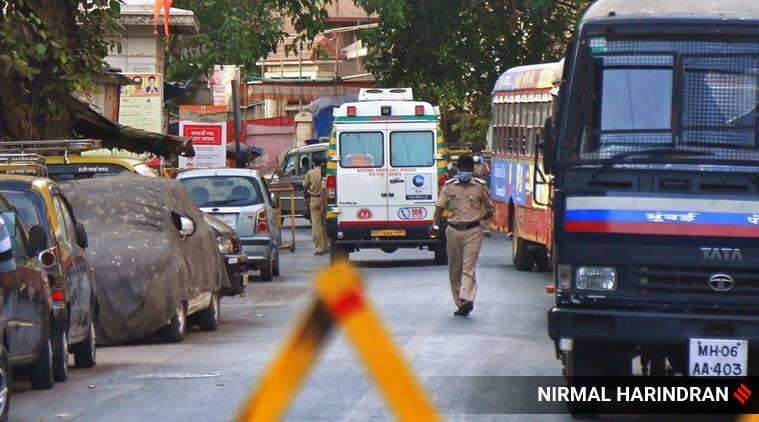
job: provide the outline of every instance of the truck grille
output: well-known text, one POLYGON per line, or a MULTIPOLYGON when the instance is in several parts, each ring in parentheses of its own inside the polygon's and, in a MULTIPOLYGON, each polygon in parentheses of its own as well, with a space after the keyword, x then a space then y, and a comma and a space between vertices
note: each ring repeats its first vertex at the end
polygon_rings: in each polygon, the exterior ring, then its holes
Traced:
POLYGON ((744 295, 759 296, 759 271, 754 269, 718 268, 701 268, 670 266, 647 266, 633 270, 631 288, 642 293, 667 294, 701 294, 735 296, 744 295), (735 281, 728 291, 719 292, 711 287, 709 281, 711 277, 718 274, 729 275, 735 281))

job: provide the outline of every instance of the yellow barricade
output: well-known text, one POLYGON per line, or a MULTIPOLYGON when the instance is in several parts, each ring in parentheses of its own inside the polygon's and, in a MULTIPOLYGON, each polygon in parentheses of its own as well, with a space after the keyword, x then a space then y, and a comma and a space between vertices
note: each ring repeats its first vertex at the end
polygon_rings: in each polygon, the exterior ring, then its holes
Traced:
POLYGON ((239 416, 239 421, 269 421, 280 420, 310 370, 328 335, 336 323, 345 331, 385 398, 389 406, 401 420, 416 421, 438 421, 441 417, 414 376, 409 366, 402 358, 390 335, 383 325, 374 309, 365 299, 358 272, 345 262, 320 272, 316 278, 316 288, 318 297, 286 343, 253 393, 239 416))

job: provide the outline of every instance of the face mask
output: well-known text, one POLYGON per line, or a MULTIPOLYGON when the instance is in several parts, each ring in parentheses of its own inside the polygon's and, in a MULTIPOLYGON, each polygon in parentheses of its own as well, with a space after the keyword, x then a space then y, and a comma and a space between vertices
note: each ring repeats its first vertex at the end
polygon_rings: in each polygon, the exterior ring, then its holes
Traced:
POLYGON ((472 180, 473 173, 469 171, 459 171, 458 176, 459 181, 463 183, 468 183, 472 180))

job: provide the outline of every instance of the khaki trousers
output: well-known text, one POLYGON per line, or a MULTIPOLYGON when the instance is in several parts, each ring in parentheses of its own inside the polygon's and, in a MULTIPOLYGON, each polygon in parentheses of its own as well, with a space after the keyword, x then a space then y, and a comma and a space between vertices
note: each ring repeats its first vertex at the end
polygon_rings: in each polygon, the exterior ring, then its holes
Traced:
POLYGON ((449 274, 452 296, 456 305, 460 306, 463 300, 474 301, 477 293, 476 270, 476 264, 483 240, 483 231, 481 225, 467 230, 458 230, 451 227, 447 227, 446 234, 447 251, 449 263, 449 274))
POLYGON ((328 240, 327 236, 325 218, 325 208, 323 198, 319 197, 311 197, 309 206, 311 215, 311 225, 312 237, 315 250, 316 253, 325 253, 327 249, 328 240))

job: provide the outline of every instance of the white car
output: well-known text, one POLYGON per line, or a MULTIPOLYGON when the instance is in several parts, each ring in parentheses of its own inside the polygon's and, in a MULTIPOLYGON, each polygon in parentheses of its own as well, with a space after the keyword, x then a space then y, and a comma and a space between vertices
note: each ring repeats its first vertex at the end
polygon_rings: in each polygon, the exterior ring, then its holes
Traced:
POLYGON ((279 246, 281 241, 276 209, 278 205, 276 197, 270 193, 260 173, 254 169, 220 168, 218 169, 194 169, 180 172, 176 177, 189 191, 196 204, 203 212, 211 214, 233 228, 239 234, 244 252, 248 258, 248 268, 260 270, 262 281, 270 281, 279 274, 279 246))

